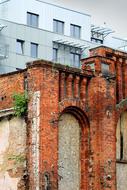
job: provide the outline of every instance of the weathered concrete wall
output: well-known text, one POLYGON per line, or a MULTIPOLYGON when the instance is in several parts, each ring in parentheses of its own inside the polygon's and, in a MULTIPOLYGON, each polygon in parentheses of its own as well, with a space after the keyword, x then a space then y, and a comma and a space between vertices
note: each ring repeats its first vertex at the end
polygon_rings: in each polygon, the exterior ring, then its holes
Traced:
POLYGON ((13 117, 11 119, 9 118, 5 118, 1 119, 0 124, 0 190, 25 190, 25 182, 23 178, 25 173, 26 167, 26 124, 24 120, 24 119, 13 117))
POLYGON ((126 190, 127 186, 127 179, 126 181, 127 177, 127 111, 126 111, 122 113, 119 119, 117 126, 117 136, 116 149, 117 147, 116 156, 117 160, 116 169, 116 174, 117 186, 117 190, 126 190))
POLYGON ((125 112, 120 116, 117 126, 117 156, 116 154, 117 159, 127 160, 127 137, 126 139, 127 135, 127 111, 125 112), (122 141, 124 142, 121 142, 121 135, 122 137, 122 141))
POLYGON ((59 150, 58 152, 59 156, 58 165, 59 181, 59 185, 58 189, 61 190, 79 190, 80 188, 80 145, 80 128, 79 124, 77 120, 73 115, 69 114, 64 114, 60 117, 59 126, 59 150))
POLYGON ((127 188, 127 164, 117 163, 117 190, 126 190, 127 188))

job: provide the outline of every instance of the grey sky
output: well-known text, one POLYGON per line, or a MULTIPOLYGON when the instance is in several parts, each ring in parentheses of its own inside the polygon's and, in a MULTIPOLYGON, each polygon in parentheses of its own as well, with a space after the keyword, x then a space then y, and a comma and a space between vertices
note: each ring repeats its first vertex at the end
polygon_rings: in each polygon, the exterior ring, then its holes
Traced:
POLYGON ((46 0, 46 2, 55 3, 55 4, 70 8, 71 9, 73 9, 93 15, 92 16, 92 23, 103 26, 105 21, 106 25, 106 27, 109 27, 116 31, 115 36, 118 36, 123 38, 127 38, 127 20, 126 22, 127 16, 127 0, 77 0, 79 1, 73 0, 46 0))

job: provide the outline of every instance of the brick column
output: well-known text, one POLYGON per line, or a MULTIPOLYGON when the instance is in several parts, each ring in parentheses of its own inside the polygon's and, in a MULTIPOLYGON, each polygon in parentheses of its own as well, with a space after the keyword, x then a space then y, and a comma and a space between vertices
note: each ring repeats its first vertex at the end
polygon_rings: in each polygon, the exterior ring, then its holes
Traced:
POLYGON ((80 77, 78 76, 76 76, 74 80, 74 98, 79 98, 79 85, 80 77))
POLYGON ((86 88, 87 82, 87 78, 83 78, 81 82, 80 91, 80 96, 81 100, 85 103, 86 99, 86 88))
POLYGON ((28 163, 30 176, 29 177, 29 190, 40 190, 49 189, 58 190, 58 126, 57 128, 58 121, 58 117, 59 89, 59 71, 56 69, 52 70, 52 65, 50 66, 44 62, 42 67, 35 66, 28 68, 28 90, 30 98, 28 105, 28 111, 29 128, 28 126, 29 132, 29 154, 28 163))
POLYGON ((124 89, 123 88, 124 92, 124 98, 127 98, 127 60, 125 60, 123 64, 123 87, 124 89))
POLYGON ((60 76, 60 85, 59 83, 60 87, 60 101, 64 99, 65 97, 65 73, 61 73, 60 76))
POLYGON ((66 94, 67 98, 72 98, 73 97, 72 86, 73 75, 71 74, 69 74, 66 81, 66 94))
POLYGON ((116 91, 118 100, 116 101, 120 102, 123 98, 123 90, 122 81, 123 83, 122 78, 122 60, 120 57, 117 61, 116 67, 116 71, 117 75, 116 74, 117 78, 117 87, 116 91))
POLYGON ((116 183, 115 175, 116 175, 115 171, 116 171, 115 165, 116 155, 115 145, 116 147, 115 124, 115 104, 116 106, 115 97, 115 83, 114 81, 110 82, 106 81, 104 78, 100 77, 96 77, 92 79, 89 85, 88 94, 89 113, 90 123, 90 137, 91 141, 90 154, 90 166, 89 174, 90 178, 89 185, 89 190, 107 190, 111 189, 112 190, 116 190, 115 181, 116 183))

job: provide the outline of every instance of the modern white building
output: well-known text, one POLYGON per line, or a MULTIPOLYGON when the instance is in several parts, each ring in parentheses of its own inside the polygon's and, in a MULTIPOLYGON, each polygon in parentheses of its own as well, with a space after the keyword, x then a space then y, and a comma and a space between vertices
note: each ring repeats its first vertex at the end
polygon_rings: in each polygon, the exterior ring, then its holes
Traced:
POLYGON ((112 31, 106 28, 98 27, 91 25, 91 16, 87 14, 68 9, 38 0, 1 0, 0 3, 0 68, 0 73, 3 73, 13 71, 17 69, 21 69, 25 67, 25 63, 31 61, 35 59, 43 59, 68 65, 76 67, 80 67, 80 59, 88 55, 88 49, 97 46, 101 44, 109 45, 111 48, 115 43, 115 48, 122 47, 121 40, 111 38, 112 31))

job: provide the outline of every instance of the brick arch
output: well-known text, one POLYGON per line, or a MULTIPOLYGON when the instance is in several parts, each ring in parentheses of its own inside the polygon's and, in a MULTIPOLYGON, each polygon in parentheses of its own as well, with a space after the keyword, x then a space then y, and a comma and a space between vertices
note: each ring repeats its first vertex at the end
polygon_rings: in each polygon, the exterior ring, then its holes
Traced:
POLYGON ((59 118, 61 118, 62 115, 66 114, 70 114, 74 116, 78 121, 81 128, 80 145, 80 160, 81 170, 80 177, 81 175, 80 186, 80 190, 88 190, 88 186, 89 180, 88 181, 89 175, 88 177, 88 172, 89 162, 88 164, 89 158, 89 153, 90 149, 89 140, 89 123, 88 118, 84 112, 83 110, 78 107, 74 106, 68 106, 70 107, 66 107, 60 114, 59 118))
POLYGON ((65 108, 61 111, 60 116, 65 113, 69 113, 73 115, 77 118, 79 122, 81 127, 85 127, 89 128, 89 122, 88 117, 84 111, 80 108, 75 106, 69 106, 65 108))

